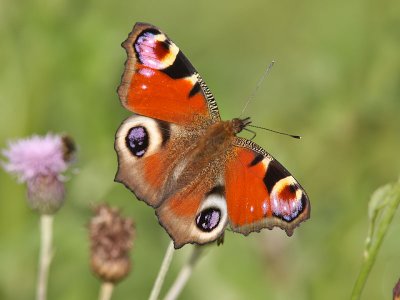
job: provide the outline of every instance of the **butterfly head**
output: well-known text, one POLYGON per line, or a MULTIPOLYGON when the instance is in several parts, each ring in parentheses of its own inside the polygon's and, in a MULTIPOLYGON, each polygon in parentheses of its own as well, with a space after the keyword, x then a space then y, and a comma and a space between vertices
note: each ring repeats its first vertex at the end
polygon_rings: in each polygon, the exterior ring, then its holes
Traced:
POLYGON ((250 117, 248 117, 243 119, 237 118, 232 119, 232 124, 235 135, 236 134, 242 131, 247 125, 251 124, 251 120, 250 117))

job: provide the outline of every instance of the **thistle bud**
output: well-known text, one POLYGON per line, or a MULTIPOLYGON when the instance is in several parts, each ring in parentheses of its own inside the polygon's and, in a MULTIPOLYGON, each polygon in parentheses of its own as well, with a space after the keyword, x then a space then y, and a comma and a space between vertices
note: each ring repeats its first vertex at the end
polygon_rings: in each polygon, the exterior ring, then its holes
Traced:
POLYGON ((57 176, 51 175, 47 176, 38 176, 32 179, 27 182, 27 196, 28 204, 33 210, 38 211, 42 214, 54 214, 63 204, 65 196, 65 191, 64 182, 60 181, 57 176))

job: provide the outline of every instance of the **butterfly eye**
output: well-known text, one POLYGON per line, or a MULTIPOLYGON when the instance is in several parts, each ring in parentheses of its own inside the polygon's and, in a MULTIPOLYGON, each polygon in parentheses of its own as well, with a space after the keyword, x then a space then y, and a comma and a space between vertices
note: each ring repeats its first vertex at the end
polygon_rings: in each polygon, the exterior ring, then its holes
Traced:
POLYGON ((215 229, 218 225, 220 221, 221 213, 221 211, 217 208, 209 207, 198 214, 196 218, 196 224, 197 226, 200 230, 205 232, 209 232, 215 229))
POLYGON ((138 126, 136 127, 132 127, 129 131, 125 139, 127 147, 128 147, 132 154, 138 157, 142 157, 145 153, 149 145, 149 138, 147 130, 142 126, 138 126))

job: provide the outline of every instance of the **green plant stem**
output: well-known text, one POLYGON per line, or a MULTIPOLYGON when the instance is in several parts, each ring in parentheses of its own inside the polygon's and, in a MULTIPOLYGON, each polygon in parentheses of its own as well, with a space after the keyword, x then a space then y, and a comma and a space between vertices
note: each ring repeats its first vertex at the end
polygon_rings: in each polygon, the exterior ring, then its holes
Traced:
POLYGON ((41 215, 40 220, 41 244, 39 262, 38 280, 37 285, 37 295, 36 300, 46 300, 47 296, 47 286, 49 269, 52 257, 52 235, 53 219, 53 215, 41 215))
POLYGON ((201 256, 203 250, 202 246, 195 246, 191 255, 189 259, 185 265, 182 268, 177 278, 165 297, 164 300, 173 300, 177 299, 187 282, 191 275, 193 271, 193 269, 196 264, 201 256))
POLYGON ((398 181, 392 188, 391 192, 388 195, 388 206, 384 209, 386 210, 382 213, 381 220, 376 230, 375 239, 367 241, 367 246, 364 255, 364 260, 359 274, 353 289, 351 299, 354 300, 360 299, 361 294, 364 287, 369 274, 372 268, 384 238, 386 234, 391 223, 398 206, 400 202, 400 184, 398 181))
POLYGON ((110 282, 103 282, 101 286, 99 297, 99 300, 110 300, 113 292, 114 286, 114 284, 110 282))
POLYGON ((168 271, 173 255, 175 251, 174 248, 173 241, 171 240, 166 251, 165 255, 155 282, 149 298, 149 300, 157 300, 163 284, 166 274, 168 271))

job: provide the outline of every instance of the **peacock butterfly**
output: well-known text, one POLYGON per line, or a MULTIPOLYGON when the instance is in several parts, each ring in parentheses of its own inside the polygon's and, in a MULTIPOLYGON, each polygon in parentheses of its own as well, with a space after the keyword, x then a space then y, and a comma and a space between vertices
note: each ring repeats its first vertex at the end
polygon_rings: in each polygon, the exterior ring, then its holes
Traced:
POLYGON ((149 24, 137 23, 123 45, 127 53, 127 60, 118 93, 122 106, 135 113, 123 122, 116 133, 115 147, 118 157, 118 169, 115 180, 122 183, 139 198, 154 208, 159 221, 173 240, 176 249, 188 243, 204 244, 220 239, 228 225, 234 231, 245 235, 266 228, 281 227, 290 236, 298 224, 310 217, 310 204, 306 193, 294 177, 266 151, 252 141, 236 135, 250 123, 250 118, 243 119, 237 118, 227 121, 222 121, 213 95, 203 80, 179 48, 158 28, 149 24))

